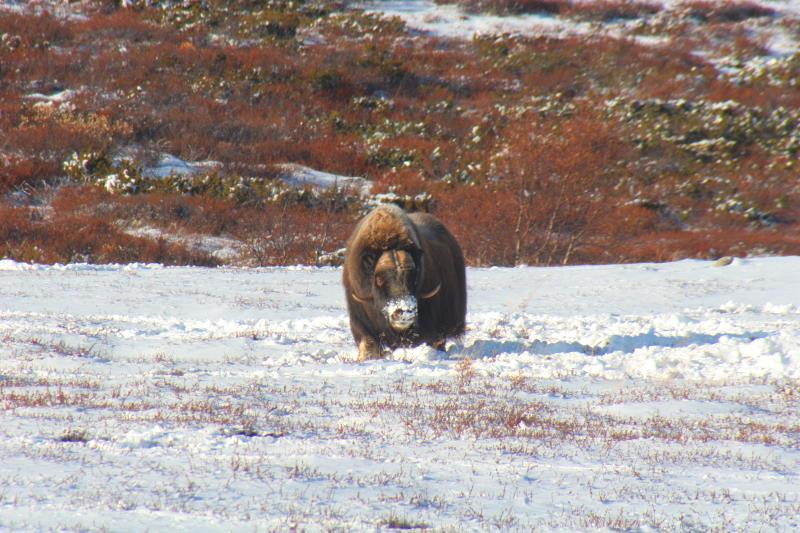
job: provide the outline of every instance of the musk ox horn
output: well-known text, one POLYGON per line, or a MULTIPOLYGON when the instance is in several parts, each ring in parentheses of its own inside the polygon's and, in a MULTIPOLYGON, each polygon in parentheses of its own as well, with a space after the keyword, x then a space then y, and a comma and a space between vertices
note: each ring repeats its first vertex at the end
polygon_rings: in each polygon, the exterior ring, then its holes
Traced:
POLYGON ((420 300, 421 299, 429 299, 433 297, 438 294, 441 288, 441 283, 439 283, 434 289, 428 292, 419 295, 420 300))
POLYGON ((368 303, 372 301, 373 300, 373 296, 369 296, 365 297, 359 296, 355 291, 351 291, 351 294, 353 298, 357 301, 361 303, 368 303))

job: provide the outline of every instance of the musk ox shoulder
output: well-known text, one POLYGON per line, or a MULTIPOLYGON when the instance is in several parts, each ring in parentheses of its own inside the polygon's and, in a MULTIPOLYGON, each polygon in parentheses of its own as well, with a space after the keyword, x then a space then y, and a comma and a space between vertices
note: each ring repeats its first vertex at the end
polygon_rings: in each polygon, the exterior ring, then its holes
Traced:
POLYGON ((393 349, 402 346, 414 346, 426 343, 437 349, 443 349, 446 339, 464 333, 466 309, 466 280, 463 254, 456 240, 439 220, 427 213, 407 213, 397 206, 386 205, 376 208, 359 221, 347 242, 343 278, 352 334, 359 349, 359 360, 379 358, 383 347, 393 349))

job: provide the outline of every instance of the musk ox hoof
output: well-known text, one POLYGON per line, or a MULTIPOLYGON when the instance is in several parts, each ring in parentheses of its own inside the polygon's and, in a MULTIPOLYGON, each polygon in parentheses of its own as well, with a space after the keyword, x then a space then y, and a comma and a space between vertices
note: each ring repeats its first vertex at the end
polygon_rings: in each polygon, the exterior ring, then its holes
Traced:
POLYGON ((446 352, 446 339, 441 339, 434 341, 429 344, 432 348, 438 351, 445 352, 446 352))

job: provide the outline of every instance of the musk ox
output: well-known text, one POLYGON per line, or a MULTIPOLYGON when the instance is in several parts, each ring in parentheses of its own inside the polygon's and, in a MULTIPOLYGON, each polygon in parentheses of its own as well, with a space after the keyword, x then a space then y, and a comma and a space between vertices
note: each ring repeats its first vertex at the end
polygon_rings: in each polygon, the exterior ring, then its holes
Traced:
POLYGON ((397 206, 386 205, 374 209, 358 223, 347 242, 343 278, 352 334, 359 349, 359 361, 381 357, 381 347, 392 349, 402 346, 414 346, 425 343, 439 350, 444 349, 445 339, 464 333, 466 308, 466 280, 463 254, 456 240, 439 220, 427 213, 407 213, 397 206))

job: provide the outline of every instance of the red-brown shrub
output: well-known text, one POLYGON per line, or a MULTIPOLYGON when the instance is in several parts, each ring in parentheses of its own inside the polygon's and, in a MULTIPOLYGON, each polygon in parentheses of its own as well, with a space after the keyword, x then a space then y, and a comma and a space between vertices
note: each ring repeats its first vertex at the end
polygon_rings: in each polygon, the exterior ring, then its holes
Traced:
MULTIPOLYGON (((554 37, 486 36, 463 42, 406 33, 402 23, 352 11, 318 19, 333 5, 312 9, 283 4, 280 12, 257 2, 181 4, 152 8, 142 1, 129 10, 109 2, 72 5, 85 17, 54 17, 44 13, 0 11, 0 132, 0 192, 58 182, 64 161, 74 152, 137 153, 135 165, 146 167, 168 153, 189 161, 216 160, 219 175, 277 176, 280 163, 298 163, 325 171, 374 179, 376 192, 430 193, 434 201, 425 203, 453 227, 471 264, 545 264, 641 259, 713 252, 697 230, 744 234, 742 249, 755 249, 759 239, 782 251, 792 247, 768 231, 773 227, 792 233, 800 218, 800 200, 792 171, 797 162, 793 140, 800 93, 790 90, 796 64, 789 60, 770 66, 767 74, 731 80, 706 58, 728 56, 747 62, 765 53, 763 43, 750 36, 747 18, 773 15, 770 9, 742 2, 691 2, 635 25, 634 32, 668 37, 668 45, 641 45, 638 39, 615 39, 604 35, 554 37), (746 108, 702 122, 696 116, 712 102, 732 101, 746 108), (69 89, 67 103, 49 102, 47 96, 69 89), (702 154, 693 142, 721 145, 702 154)), ((309 262, 341 245, 357 213, 351 200, 332 209, 323 202, 231 201, 164 193, 119 198, 93 188, 57 194, 50 211, 7 211, 17 231, 2 248, 33 259, 163 257, 165 261, 205 261, 169 244, 188 234, 226 235, 246 242, 252 264, 309 262), (158 242, 128 235, 125 226, 151 226, 177 238, 158 242), (59 233, 58 218, 76 233, 109 235, 108 242, 59 233)), ((592 21, 653 15, 659 6, 616 0, 591 2, 504 0, 491 3, 497 11, 544 11, 592 21)))
POLYGON ((504 143, 495 162, 498 174, 502 177, 498 185, 514 200, 505 206, 514 213, 513 231, 514 263, 522 262, 536 264, 568 263, 573 255, 598 229, 598 220, 613 210, 617 194, 613 188, 620 173, 621 163, 631 154, 614 130, 614 125, 603 120, 589 107, 580 106, 574 115, 561 119, 531 123, 525 119, 511 123, 502 136, 504 143))
POLYGON ((257 266, 269 265, 319 264, 324 254, 334 252, 342 247, 354 223, 352 217, 347 214, 328 211, 321 212, 297 205, 271 205, 262 210, 248 210, 236 235, 245 242, 245 259, 249 264, 257 266))
POLYGON ((174 264, 214 264, 210 257, 179 244, 182 238, 190 239, 205 235, 231 237, 243 243, 242 261, 252 265, 316 264, 324 254, 341 249, 353 223, 353 215, 323 201, 320 208, 314 209, 289 201, 256 207, 240 206, 231 201, 201 196, 187 196, 159 193, 122 197, 109 194, 96 186, 64 190, 52 202, 52 218, 66 221, 66 226, 72 229, 78 224, 84 224, 83 233, 88 235, 87 240, 67 239, 66 247, 56 247, 59 256, 76 255, 76 251, 106 259, 119 257, 136 249, 135 244, 148 244, 138 252, 149 258, 160 256, 159 261, 174 264), (126 227, 136 228, 143 227, 160 229, 175 239, 171 241, 129 238, 120 235, 126 227), (95 249, 96 241, 90 236, 104 228, 116 235, 107 246, 95 249))
POLYGON ((0 159, 0 195, 22 186, 41 182, 59 175, 61 171, 61 167, 58 163, 37 159, 30 159, 14 157, 0 159))
POLYGON ((43 213, 32 208, 17 208, 0 204, 0 256, 23 261, 49 263, 83 262, 98 263, 144 261, 172 264, 214 265, 218 262, 206 253, 188 249, 185 245, 160 239, 155 240, 132 236, 123 231, 113 215, 112 198, 95 188, 66 188, 52 201, 52 213, 43 213))
POLYGON ((672 261, 689 258, 716 258, 724 256, 773 255, 800 254, 800 239, 795 232, 789 233, 773 230, 752 231, 735 229, 725 231, 713 230, 698 232, 662 232, 643 235, 634 239, 617 243, 612 247, 606 247, 598 258, 602 262, 615 262, 672 261))
POLYGON ((107 12, 100 11, 75 22, 72 29, 75 35, 75 39, 81 42, 89 44, 94 43, 99 39, 117 41, 127 46, 135 45, 139 43, 155 41, 176 40, 180 38, 179 34, 158 25, 142 17, 141 13, 132 9, 119 9, 107 12))
POLYGON ((1 10, 0 15, 0 33, 18 36, 19 40, 15 48, 23 49, 27 48, 44 49, 64 44, 74 37, 74 30, 71 24, 53 15, 46 10, 35 10, 27 12, 17 12, 13 10, 1 10))
POLYGON ((459 241, 468 264, 475 266, 504 265, 513 265, 517 260, 513 246, 515 219, 511 207, 514 200, 507 192, 494 190, 488 187, 479 185, 454 185, 444 194, 437 195, 437 202, 434 214, 441 219, 459 241))

